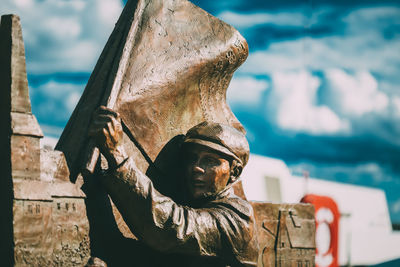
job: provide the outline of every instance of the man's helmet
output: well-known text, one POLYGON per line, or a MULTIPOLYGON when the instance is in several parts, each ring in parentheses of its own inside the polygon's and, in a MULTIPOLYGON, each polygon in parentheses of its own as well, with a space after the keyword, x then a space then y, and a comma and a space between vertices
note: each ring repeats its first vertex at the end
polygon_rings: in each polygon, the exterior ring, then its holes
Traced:
POLYGON ((207 122, 205 121, 189 129, 184 139, 184 143, 194 143, 198 144, 203 145, 231 157, 240 163, 244 167, 247 163, 249 156, 249 145, 247 140, 244 134, 231 126, 219 123, 207 122))

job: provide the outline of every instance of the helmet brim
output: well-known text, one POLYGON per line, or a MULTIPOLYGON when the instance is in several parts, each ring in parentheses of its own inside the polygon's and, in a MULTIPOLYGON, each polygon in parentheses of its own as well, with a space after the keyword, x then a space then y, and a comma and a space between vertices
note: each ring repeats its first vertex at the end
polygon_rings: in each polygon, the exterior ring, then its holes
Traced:
POLYGON ((234 154, 228 149, 225 147, 216 143, 210 141, 194 138, 188 138, 184 140, 184 143, 193 143, 205 146, 214 150, 220 152, 237 160, 241 163, 243 162, 234 154))

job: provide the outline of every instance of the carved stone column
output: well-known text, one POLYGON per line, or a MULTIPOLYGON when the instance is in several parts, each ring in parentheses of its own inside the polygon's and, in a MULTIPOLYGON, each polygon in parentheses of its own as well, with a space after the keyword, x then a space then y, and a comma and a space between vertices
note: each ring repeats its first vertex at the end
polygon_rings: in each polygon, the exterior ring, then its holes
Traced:
POLYGON ((1 266, 53 266, 57 265, 68 266, 84 265, 89 255, 88 236, 88 225, 84 200, 84 194, 80 191, 79 186, 69 182, 69 172, 63 153, 58 151, 46 150, 40 150, 40 139, 43 135, 39 125, 31 110, 25 62, 25 53, 19 16, 6 15, 1 17, 0 34, 0 169, 0 207, 1 211, 0 240, 1 266))
POLYGON ((17 185, 26 179, 35 180, 40 180, 40 139, 43 135, 34 115, 32 115, 31 110, 26 73, 24 44, 22 38, 19 17, 11 15, 2 16, 0 30, 0 111, 1 128, 0 132, 1 144, 1 161, 0 161, 2 173, 1 182, 1 202, 3 217, 1 228, 7 238, 2 244, 7 255, 7 259, 10 259, 11 253, 10 246, 13 242, 12 237, 12 211, 10 203, 15 195, 18 197, 19 190, 13 190, 12 185, 14 180, 17 185))

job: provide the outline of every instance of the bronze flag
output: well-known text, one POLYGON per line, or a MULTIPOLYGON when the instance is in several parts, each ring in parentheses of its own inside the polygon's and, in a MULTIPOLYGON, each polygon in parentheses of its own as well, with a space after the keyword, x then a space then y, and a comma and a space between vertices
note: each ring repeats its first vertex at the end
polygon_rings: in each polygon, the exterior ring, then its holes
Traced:
POLYGON ((56 148, 64 152, 70 169, 72 182, 86 168, 92 171, 97 155, 93 151, 87 135, 88 126, 93 112, 99 105, 105 105, 119 112, 126 126, 143 149, 142 153, 125 137, 124 144, 142 171, 146 172, 148 164, 142 154, 147 154, 153 162, 161 150, 173 137, 184 133, 191 127, 205 120, 229 124, 242 131, 243 127, 234 116, 226 102, 226 91, 235 70, 244 62, 248 54, 248 46, 244 38, 232 27, 186 0, 129 0, 125 7, 100 57, 83 94, 60 138, 56 148))

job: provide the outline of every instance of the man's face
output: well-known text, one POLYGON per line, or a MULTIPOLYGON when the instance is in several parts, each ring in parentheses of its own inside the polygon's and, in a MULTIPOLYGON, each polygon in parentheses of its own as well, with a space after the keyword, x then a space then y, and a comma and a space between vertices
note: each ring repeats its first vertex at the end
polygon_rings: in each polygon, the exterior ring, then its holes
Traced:
POLYGON ((214 195, 224 189, 228 182, 230 177, 230 162, 213 150, 201 145, 193 144, 188 144, 185 150, 184 157, 185 155, 185 176, 186 188, 188 189, 190 197, 194 200, 198 200, 211 195, 214 195))

